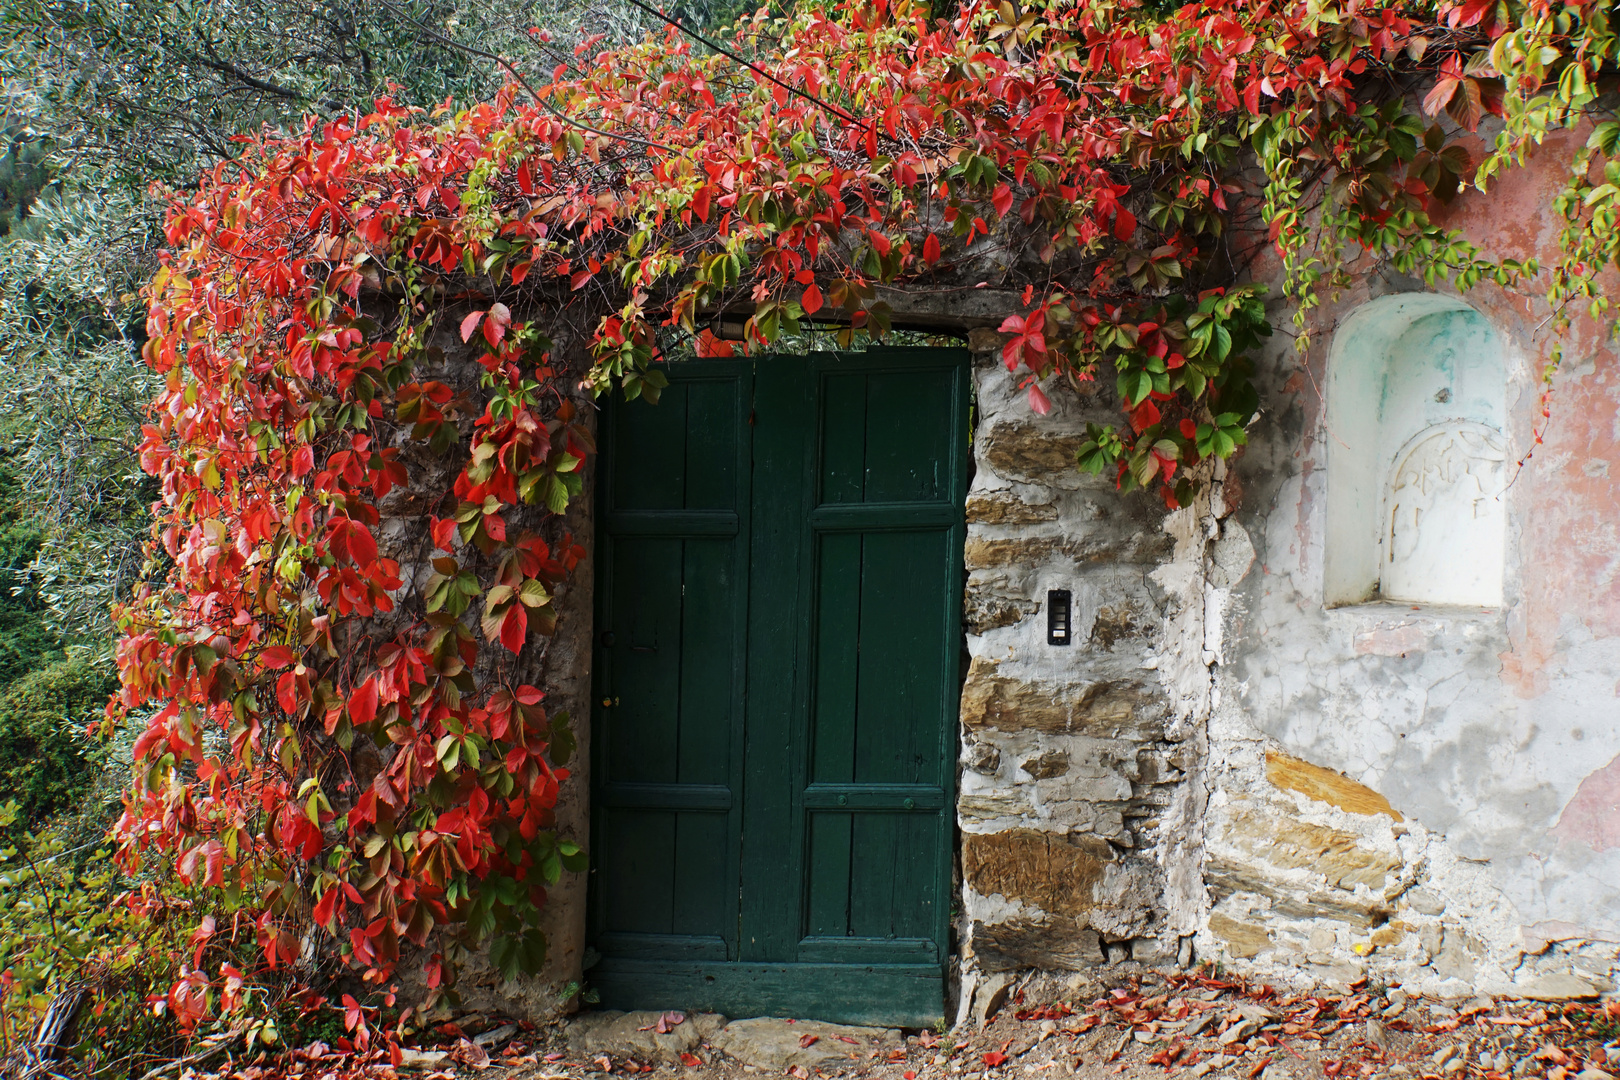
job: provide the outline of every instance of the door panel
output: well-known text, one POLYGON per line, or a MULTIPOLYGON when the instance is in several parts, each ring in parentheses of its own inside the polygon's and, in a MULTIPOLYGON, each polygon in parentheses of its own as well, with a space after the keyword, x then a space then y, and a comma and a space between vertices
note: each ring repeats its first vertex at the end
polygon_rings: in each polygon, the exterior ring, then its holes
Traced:
POLYGON ((613 1007, 704 1007, 732 1015, 793 1014, 863 1022, 928 1023, 942 1013, 948 921, 966 451, 966 354, 954 350, 912 351, 673 364, 661 404, 617 403, 607 416, 602 488, 606 516, 599 588, 598 717, 592 933, 603 960, 588 976, 613 1007))
POLYGON ((602 460, 602 573, 598 590, 594 764, 592 929, 597 948, 617 958, 723 962, 737 955, 737 854, 740 842, 744 625, 747 609, 747 445, 743 438, 752 383, 749 371, 695 363, 655 407, 640 402, 616 411, 604 432, 602 460))

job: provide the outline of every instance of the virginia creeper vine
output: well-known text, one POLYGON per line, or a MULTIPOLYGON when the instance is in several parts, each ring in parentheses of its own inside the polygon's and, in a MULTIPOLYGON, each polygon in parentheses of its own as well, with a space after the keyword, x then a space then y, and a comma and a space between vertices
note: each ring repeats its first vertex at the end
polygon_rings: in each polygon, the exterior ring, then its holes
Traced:
MULTIPOLYGON (((583 553, 560 526, 593 448, 579 389, 656 398, 675 348, 729 350, 704 328, 717 312, 746 314, 747 348, 764 348, 816 321, 837 324, 845 343, 891 330, 890 290, 1021 290, 1002 356, 1040 413, 1058 388, 1111 376, 1125 422, 1092 429, 1078 464, 1184 504, 1197 463, 1234 454, 1258 404, 1248 354, 1269 330, 1258 287, 1241 283, 1248 236, 1265 236, 1281 255, 1298 322, 1363 251, 1430 280, 1515 282, 1539 267, 1493 259, 1430 221, 1431 208, 1510 165, 1549 130, 1587 114, 1614 76, 1615 43, 1599 4, 1205 0, 1156 19, 1124 0, 1026 4, 974 0, 948 21, 907 0, 839 0, 772 27, 762 18, 740 27, 732 46, 764 72, 694 47, 677 33, 559 67, 552 82, 438 118, 384 99, 368 114, 258 141, 173 204, 165 264, 152 284, 146 361, 167 380, 146 432, 142 463, 163 482, 153 549, 167 574, 123 612, 122 690, 109 715, 142 717, 135 783, 121 827, 128 859, 161 858, 254 917, 267 962, 291 959, 311 922, 374 980, 386 979, 406 941, 422 947, 435 985, 458 948, 488 942, 503 972, 537 969, 546 949, 536 924, 548 886, 584 858, 553 826, 572 741, 566 717, 547 712, 539 673, 556 594, 583 553), (1489 112, 1504 118, 1495 152, 1480 164, 1457 141, 1489 112)), ((1594 129, 1558 208, 1569 225, 1546 295, 1560 313, 1578 299, 1607 312, 1592 272, 1616 259, 1620 128, 1608 120, 1594 129)))

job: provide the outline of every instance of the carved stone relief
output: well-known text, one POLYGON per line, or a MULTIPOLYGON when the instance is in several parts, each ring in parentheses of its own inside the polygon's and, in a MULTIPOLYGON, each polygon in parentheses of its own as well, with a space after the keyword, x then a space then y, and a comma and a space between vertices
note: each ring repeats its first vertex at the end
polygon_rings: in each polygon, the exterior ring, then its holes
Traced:
POLYGON ((1505 533, 1506 450, 1499 433, 1482 425, 1455 423, 1433 427, 1416 437, 1393 470, 1386 500, 1386 526, 1380 584, 1383 598, 1421 602, 1493 606, 1501 604, 1505 533))

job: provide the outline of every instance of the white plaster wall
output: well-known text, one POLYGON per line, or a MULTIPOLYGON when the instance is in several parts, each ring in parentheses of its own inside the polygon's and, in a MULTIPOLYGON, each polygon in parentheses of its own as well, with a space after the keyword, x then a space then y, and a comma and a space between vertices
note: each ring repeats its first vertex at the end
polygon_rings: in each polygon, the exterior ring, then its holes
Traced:
MULTIPOLYGON (((1354 933, 1340 933, 1319 959, 1385 968, 1412 985, 1441 992, 1522 989, 1552 970, 1579 970, 1603 987, 1620 937, 1620 843, 1605 850, 1557 825, 1583 781, 1620 754, 1620 639, 1595 633, 1579 610, 1569 610, 1538 654, 1548 658, 1528 681, 1503 661, 1526 650, 1514 633, 1526 589, 1519 543, 1528 515, 1551 512, 1539 494, 1556 462, 1533 461, 1506 494, 1509 529, 1505 609, 1464 609, 1388 602, 1328 608, 1357 578, 1328 552, 1367 507, 1335 503, 1329 487, 1354 472, 1343 465, 1346 446, 1371 438, 1372 421, 1415 428, 1456 416, 1499 423, 1518 452, 1528 449, 1536 395, 1519 326, 1497 326, 1507 364, 1505 396, 1464 373, 1453 385, 1466 410, 1437 403, 1431 386, 1400 386, 1398 370, 1385 385, 1348 384, 1330 369, 1324 384, 1344 397, 1326 407, 1287 373, 1300 365, 1285 345, 1266 357, 1261 385, 1294 387, 1274 393, 1235 472, 1245 488, 1244 507, 1222 529, 1245 532, 1258 555, 1253 566, 1224 601, 1224 662, 1217 667, 1210 733, 1211 821, 1235 800, 1277 794, 1266 782, 1260 756, 1268 746, 1336 771, 1385 796, 1406 821, 1350 813, 1288 793, 1303 817, 1362 835, 1371 846, 1399 854, 1406 871, 1385 898, 1416 939, 1358 956, 1354 933), (1470 935, 1468 962, 1445 977, 1434 966, 1436 935, 1416 933, 1430 923, 1470 935)), ((1401 351, 1399 314, 1455 312, 1456 299, 1391 297, 1356 310, 1366 291, 1340 305, 1334 358, 1368 348, 1401 351)), ((1260 913, 1284 940, 1309 940, 1312 924, 1260 913)), ((1458 328, 1457 339, 1478 338, 1483 319, 1458 328)))

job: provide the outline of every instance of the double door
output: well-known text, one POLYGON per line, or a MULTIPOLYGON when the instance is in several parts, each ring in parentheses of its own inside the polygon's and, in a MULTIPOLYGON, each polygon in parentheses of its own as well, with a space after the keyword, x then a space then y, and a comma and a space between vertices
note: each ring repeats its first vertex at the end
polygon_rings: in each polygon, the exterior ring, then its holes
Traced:
POLYGON ((591 941, 600 958, 585 974, 607 1008, 701 1008, 732 1016, 795 1015, 850 1022, 926 1025, 942 1015, 949 940, 954 763, 960 678, 963 512, 969 444, 967 355, 931 349, 671 363, 660 403, 615 401, 604 418, 596 620, 591 941))

